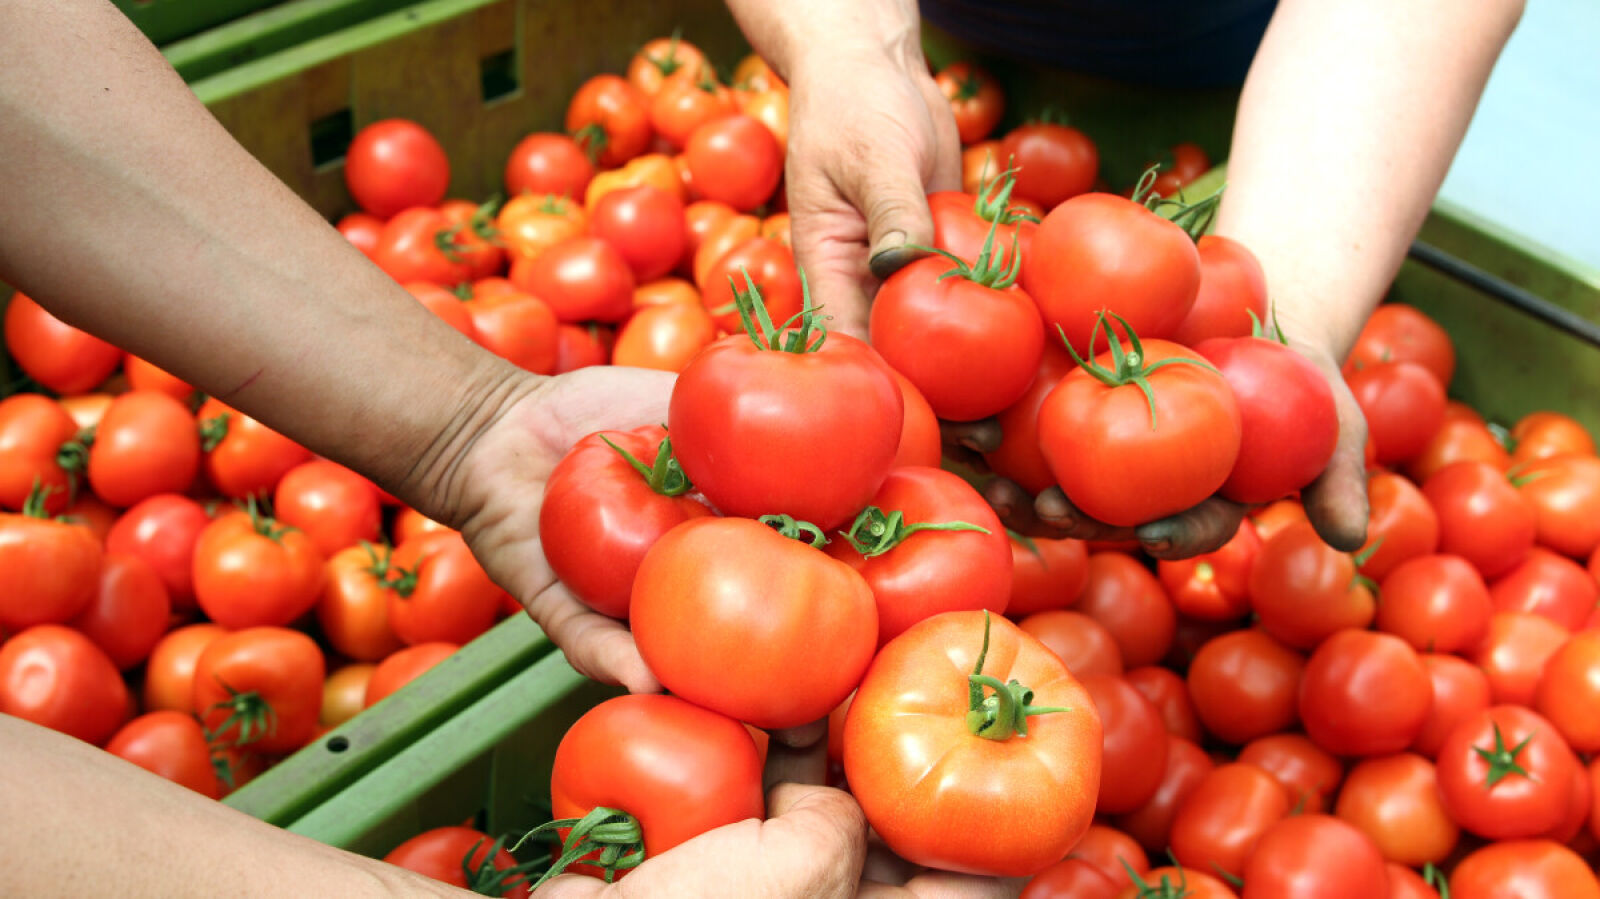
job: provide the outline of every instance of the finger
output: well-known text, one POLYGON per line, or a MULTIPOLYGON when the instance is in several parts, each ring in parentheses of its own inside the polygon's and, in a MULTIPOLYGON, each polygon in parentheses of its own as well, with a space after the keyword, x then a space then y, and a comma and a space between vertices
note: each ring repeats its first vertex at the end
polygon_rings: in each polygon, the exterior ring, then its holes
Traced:
POLYGON ((783 887, 784 895, 807 896, 852 896, 860 877, 866 849, 867 824, 860 806, 845 792, 828 787, 782 783, 767 793, 768 819, 762 826, 761 846, 785 846, 784 852, 763 854, 762 862, 767 864, 769 883, 783 887))
POLYGON ((1016 482, 1002 477, 993 477, 982 485, 980 493, 1008 529, 1024 535, 1053 537, 1060 535, 1056 529, 1041 522, 1035 511, 1035 497, 1016 482))
POLYGON ((1369 513, 1365 465, 1366 423, 1358 405, 1341 379, 1330 379, 1339 413, 1340 431, 1334 454, 1323 473, 1302 492, 1303 504, 1314 528, 1327 544, 1342 551, 1353 552, 1365 544, 1369 513))
POLYGON ((1034 513, 1041 524, 1055 530, 1063 536, 1092 541, 1123 541, 1137 539, 1133 528, 1110 525, 1090 517, 1079 510, 1069 501, 1059 486, 1053 486, 1041 492, 1034 500, 1034 513))
POLYGON ((932 172, 925 187, 929 193, 947 190, 960 190, 962 185, 962 167, 960 137, 949 102, 932 77, 924 73, 919 78, 918 85, 932 120, 935 137, 935 152, 932 172))
POLYGON ((842 186, 845 197, 865 216, 870 269, 874 277, 883 280, 921 255, 906 245, 932 246, 933 240, 933 223, 917 161, 904 153, 891 153, 889 159, 874 160, 872 165, 855 170, 842 186))
POLYGON ((602 683, 620 685, 635 693, 661 693, 662 687, 642 658, 631 634, 622 623, 591 610, 559 583, 538 594, 526 607, 531 617, 563 652, 572 667, 585 676, 602 683))
POLYGON ((1184 512, 1135 528, 1135 533, 1146 552, 1159 559, 1183 559, 1218 550, 1234 536, 1244 515, 1244 506, 1215 496, 1184 512))
POLYGON ((811 294, 831 318, 828 329, 864 339, 868 337, 869 285, 870 276, 862 260, 867 231, 860 216, 840 195, 837 187, 809 156, 803 142, 792 145, 788 167, 789 199, 793 247, 796 263, 806 276, 811 294))
POLYGON ((993 452, 999 448, 1003 434, 997 418, 990 417, 975 421, 961 422, 940 420, 939 424, 942 441, 948 447, 962 447, 978 453, 986 453, 993 452))
POLYGON ((763 785, 769 787, 784 784, 821 785, 826 782, 827 766, 826 741, 803 747, 790 747, 773 740, 769 743, 766 764, 763 774, 763 785))

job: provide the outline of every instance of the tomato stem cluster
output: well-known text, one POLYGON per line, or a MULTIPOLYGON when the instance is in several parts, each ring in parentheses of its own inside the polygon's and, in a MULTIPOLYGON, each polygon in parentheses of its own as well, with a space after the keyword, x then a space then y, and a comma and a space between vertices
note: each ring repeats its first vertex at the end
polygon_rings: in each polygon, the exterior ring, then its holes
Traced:
POLYGON ((626 450, 618 446, 601 432, 600 439, 622 456, 628 464, 644 478, 653 492, 668 497, 680 496, 692 490, 694 486, 682 469, 672 451, 670 436, 664 438, 658 446, 653 465, 648 467, 626 450))
POLYGON ((1037 218, 1024 212, 1010 208, 1010 201, 1015 185, 1016 170, 1013 158, 1008 161, 1008 169, 991 177, 981 186, 974 204, 974 213, 985 221, 1007 225, 1023 221, 1038 223, 1037 218))
POLYGON ((1017 250, 1017 236, 1014 231, 1011 236, 1011 250, 1008 267, 1005 254, 994 252, 994 240, 998 229, 1002 223, 1000 217, 992 220, 982 248, 976 259, 971 264, 946 250, 934 247, 913 246, 917 249, 935 253, 953 262, 954 267, 941 274, 938 280, 960 276, 980 286, 1003 291, 1015 284, 1020 271, 1020 254, 1017 250))
POLYGON ((598 857, 583 862, 602 869, 607 883, 613 882, 617 871, 635 868, 646 859, 641 825, 636 817, 617 809, 599 806, 580 819, 569 818, 553 820, 529 831, 510 848, 513 853, 527 840, 539 834, 563 828, 571 828, 561 854, 546 872, 530 886, 534 890, 592 852, 599 850, 598 857))
POLYGON ((218 677, 218 682, 228 694, 228 699, 216 703, 207 710, 226 709, 230 714, 213 730, 206 731, 205 735, 208 743, 218 745, 219 736, 237 725, 237 736, 228 745, 236 747, 246 745, 274 732, 277 724, 276 713, 271 704, 257 691, 237 691, 218 677))
POLYGON ((1528 736, 1514 747, 1507 749, 1500 726, 1496 723, 1493 728, 1494 746, 1491 751, 1474 745, 1473 750, 1489 767, 1485 782, 1486 789, 1491 788, 1511 773, 1515 773, 1525 778, 1530 777, 1529 772, 1517 761, 1517 756, 1528 746, 1532 739, 1532 735, 1528 736))
POLYGON ((204 452, 211 452, 227 437, 232 414, 226 412, 200 422, 199 431, 201 442, 201 447, 204 452))
POLYGON ((983 641, 973 673, 969 677, 969 708, 966 718, 967 729, 975 735, 986 739, 1004 741, 1016 736, 1028 736, 1028 718, 1035 715, 1069 711, 1059 707, 1038 707, 1031 705, 1034 691, 1015 680, 1005 683, 992 676, 983 674, 982 669, 989 645, 991 615, 986 611, 983 641), (985 688, 993 690, 992 694, 985 695, 985 688))
POLYGON ((402 598, 408 598, 416 588, 420 571, 416 568, 408 570, 395 566, 392 562, 393 548, 385 544, 380 547, 366 541, 361 541, 361 546, 367 553, 371 564, 363 570, 372 575, 381 588, 392 590, 402 598))
POLYGON ((810 522, 798 520, 787 514, 769 514, 757 518, 759 522, 773 528, 781 535, 817 547, 821 547, 831 542, 821 528, 810 522))
POLYGON ((729 281, 744 330, 758 350, 797 353, 818 352, 828 338, 824 322, 826 318, 813 303, 804 271, 798 271, 802 289, 802 310, 775 328, 768 313, 762 296, 746 268, 741 265, 740 270, 746 286, 742 291, 731 275, 729 281))
POLYGON ((885 512, 877 506, 868 506, 856 518, 848 530, 840 532, 846 541, 867 559, 886 554, 913 534, 922 531, 972 531, 989 534, 987 529, 969 522, 957 521, 936 523, 930 522, 907 524, 901 511, 885 512))
POLYGON ((1130 324, 1117 313, 1100 310, 1095 328, 1091 331, 1087 360, 1078 354, 1058 324, 1057 329, 1066 348, 1080 367, 1105 385, 1113 388, 1131 384, 1137 386, 1145 396, 1149 408, 1152 431, 1158 428, 1158 422, 1154 396, 1147 377, 1158 369, 1173 364, 1191 364, 1216 372, 1215 367, 1202 360, 1188 357, 1172 357, 1146 364, 1142 343, 1130 324), (1095 340, 1103 330, 1110 348, 1113 364, 1108 368, 1095 361, 1095 340), (1121 323, 1130 349, 1124 350, 1122 342, 1116 339, 1107 320, 1108 315, 1121 323))
POLYGON ((497 868, 494 864, 495 856, 504 848, 505 836, 495 839, 477 863, 473 863, 473 857, 484 844, 487 838, 476 841, 462 859, 461 864, 467 888, 476 894, 488 896, 504 896, 521 883, 526 881, 534 869, 541 864, 542 860, 531 861, 505 868, 497 868))

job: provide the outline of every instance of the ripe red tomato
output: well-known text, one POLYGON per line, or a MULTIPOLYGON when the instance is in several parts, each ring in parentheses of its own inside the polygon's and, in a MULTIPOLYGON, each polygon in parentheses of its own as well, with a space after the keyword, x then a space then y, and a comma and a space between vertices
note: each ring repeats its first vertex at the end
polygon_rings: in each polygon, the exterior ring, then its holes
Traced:
POLYGON ((1046 397, 1066 375, 1078 367, 1059 340, 1046 338, 1038 369, 1026 390, 1017 401, 997 415, 996 420, 1001 430, 1002 441, 996 450, 984 454, 984 460, 995 474, 1014 481, 1034 495, 1056 483, 1041 448, 1038 433, 1039 411, 1046 397))
POLYGON ((42 510, 27 506, 22 514, 0 513, 0 632, 15 632, 40 624, 65 624, 89 606, 95 595, 104 558, 100 542, 84 527, 45 517, 42 510))
POLYGON ((1002 140, 998 157, 1017 169, 1017 195, 1037 202, 1047 209, 1053 209, 1067 200, 1090 191, 1098 174, 1099 154, 1094 142, 1082 132, 1069 126, 1047 123, 1029 123, 1012 130, 1002 140))
POLYGON ((196 501, 174 493, 163 493, 146 498, 125 511, 115 522, 106 537, 105 548, 108 553, 123 553, 141 558, 155 570, 165 588, 173 610, 183 612, 195 609, 193 585, 193 551, 200 532, 212 521, 204 507, 196 501))
POLYGON ((518 869, 518 862, 503 846, 503 841, 497 841, 480 831, 465 826, 447 826, 429 829, 403 842, 384 857, 384 861, 448 884, 484 894, 524 899, 530 894, 527 876, 518 869))
POLYGON ((1038 222, 1019 217, 1021 213, 1011 200, 1012 177, 997 176, 973 192, 937 191, 926 196, 934 226, 933 246, 950 253, 968 264, 976 262, 987 242, 991 247, 991 255, 1000 271, 1010 271, 1015 252, 1027 257, 1038 222))
POLYGON ((699 705, 764 728, 792 727, 818 720, 836 707, 859 681, 877 643, 877 613, 870 587, 850 566, 758 522, 741 518, 696 518, 680 524, 658 539, 643 557, 634 580, 629 613, 635 640, 646 663, 668 690, 699 705), (784 578, 774 581, 774 571, 784 571, 784 578))
MULTIPOLYGON (((1021 283, 1024 290, 1039 306, 1048 330, 1061 327, 1070 346, 1085 355, 1101 309, 1119 314, 1144 338, 1163 338, 1175 331, 1192 306, 1200 284, 1200 261, 1194 242, 1182 228, 1127 199, 1109 194, 1087 194, 1064 203, 1046 215, 1034 237, 1031 252, 1023 258, 1021 283)), ((1019 192, 1026 193, 1019 181, 1019 192)))
POLYGON ((1159 560, 1158 577, 1177 612, 1189 617, 1212 621, 1236 621, 1249 612, 1249 577, 1263 544, 1254 525, 1246 518, 1231 539, 1221 549, 1184 560, 1159 560))
POLYGON ((700 49, 676 35, 651 39, 641 45, 628 64, 627 79, 645 96, 654 96, 675 76, 679 78, 697 77, 711 68, 700 49))
POLYGON ((1257 258, 1243 243, 1219 235, 1207 234, 1200 237, 1196 244, 1201 270, 1199 288, 1193 305, 1170 337, 1175 342, 1189 347, 1213 338, 1244 337, 1252 334, 1255 322, 1265 323, 1269 318, 1265 276, 1257 258))
POLYGON ((1590 865, 1572 850, 1548 839, 1499 841, 1479 848, 1463 859, 1452 872, 1449 881, 1449 895, 1455 899, 1496 899, 1513 896, 1517 899, 1595 899, 1600 896, 1600 883, 1590 865))
POLYGON ((398 545, 389 560, 392 572, 387 593, 388 624, 396 635, 408 645, 437 642, 466 644, 490 628, 506 601, 504 591, 491 580, 458 532, 440 532, 421 535, 398 545))
POLYGON ((1388 883, 1383 857, 1367 835, 1338 818, 1325 815, 1295 815, 1280 820, 1262 834, 1243 871, 1245 883, 1241 899, 1276 899, 1293 896, 1297 899, 1341 899, 1345 897, 1382 897, 1387 893, 1388 883))
POLYGON ((683 150, 696 130, 706 123, 741 112, 733 93, 710 77, 707 72, 696 74, 686 74, 664 80, 660 90, 651 97, 649 104, 649 115, 651 123, 658 136, 674 149, 683 150))
POLYGON ((917 624, 883 648, 864 677, 849 710, 844 734, 844 765, 849 783, 869 822, 893 852, 911 862, 959 872, 1027 877, 1060 860, 1091 824, 1100 777, 1101 731, 1090 696, 1054 655, 1005 619, 967 611, 944 613, 917 624), (970 840, 973 827, 977 832, 1010 834, 1014 838, 999 842, 970 840), (927 778, 929 759, 941 759, 939 778, 927 778), (1029 715, 1030 708, 1058 708, 1064 711, 1029 715), (991 691, 1003 691, 998 699, 984 700, 991 691))
POLYGON ((1488 678, 1491 695, 1495 703, 1514 703, 1531 706, 1534 701, 1539 678, 1550 657, 1567 641, 1570 631, 1556 622, 1533 612, 1497 612, 1490 617, 1488 633, 1467 657, 1482 669, 1488 678))
POLYGON ((474 273, 464 254, 467 246, 456 226, 438 209, 431 207, 416 207, 403 210, 385 223, 373 255, 373 261, 399 283, 422 281, 449 287, 471 279, 474 273))
POLYGON ((182 380, 136 355, 129 353, 124 358, 123 371, 130 388, 134 390, 152 390, 166 393, 186 404, 194 393, 194 388, 182 380))
POLYGON ((200 408, 195 416, 203 442, 205 472, 211 483, 225 496, 238 499, 253 496, 270 496, 285 473, 312 458, 310 451, 251 417, 231 408, 215 398, 209 398, 200 408))
POLYGON ((1514 840, 1542 835, 1562 823, 1568 809, 1568 796, 1577 759, 1551 723, 1530 709, 1512 705, 1496 705, 1460 723, 1443 742, 1436 761, 1440 792, 1450 817, 1466 830, 1490 840, 1514 840))
POLYGON ((279 521, 305 533, 324 558, 330 558, 340 550, 360 543, 380 539, 381 511, 379 498, 370 481, 337 463, 322 459, 314 459, 303 463, 285 473, 279 481, 274 494, 273 508, 279 521))
POLYGON ((1274 776, 1294 800, 1294 807, 1305 813, 1320 813, 1330 808, 1344 777, 1344 767, 1340 760, 1306 736, 1298 733, 1282 732, 1255 738, 1239 752, 1237 761, 1254 765, 1274 776))
POLYGON ((1377 461, 1386 465, 1405 462, 1420 454, 1443 422, 1446 401, 1443 387, 1433 374, 1418 364, 1407 362, 1382 362, 1367 366, 1347 376, 1347 382, 1367 422, 1369 435, 1375 446, 1377 461))
POLYGON ((304 532, 282 528, 275 520, 250 512, 234 510, 209 523, 196 540, 193 557, 193 580, 197 605, 210 619, 232 630, 262 626, 286 626, 313 607, 321 590, 323 558, 304 532))
MULTIPOLYGON (((1386 899, 1439 899, 1439 894, 1421 874, 1409 867, 1390 862, 1386 862, 1385 867, 1389 882, 1389 888, 1386 899)), ((1434 876, 1438 882, 1444 882, 1444 875, 1434 868, 1434 876)))
POLYGON ((1453 462, 1464 460, 1478 460, 1503 471, 1511 466, 1510 456, 1484 422, 1478 419, 1450 415, 1449 409, 1457 405, 1453 400, 1447 407, 1446 418, 1420 453, 1403 466, 1406 474, 1417 483, 1422 483, 1443 467, 1453 462))
POLYGON ((100 569, 97 586, 90 603, 69 623, 100 646, 118 669, 125 671, 144 661, 167 630, 171 607, 165 588, 155 570, 137 556, 108 552, 100 569))
POLYGON ((1101 722, 1103 738, 1102 775, 1095 809, 1098 814, 1119 814, 1133 811, 1149 801, 1159 786, 1166 764, 1165 725, 1155 705, 1124 679, 1114 675, 1086 675, 1080 681, 1093 701, 1101 722))
POLYGON ((212 762, 210 747, 200 723, 190 714, 171 710, 158 710, 141 715, 122 726, 104 747, 108 752, 149 771, 213 799, 220 798, 221 785, 212 762))
POLYGON ((1423 492, 1439 517, 1441 551, 1461 555, 1476 566, 1486 579, 1498 577, 1522 561, 1532 547, 1536 534, 1536 514, 1530 502, 1512 486, 1504 474, 1481 462, 1464 461, 1451 464, 1440 470, 1423 485, 1423 492))
POLYGON ((43 491, 44 512, 57 516, 68 506, 71 477, 57 456, 78 433, 78 425, 60 404, 41 394, 20 393, 0 400, 0 509, 21 510, 35 488, 43 491))
POLYGON ((414 645, 394 652, 377 664, 368 683, 365 699, 365 706, 370 707, 402 688, 454 654, 460 647, 456 644, 437 642, 414 645))
POLYGON ((697 203, 686 209, 686 219, 690 227, 692 237, 697 227, 703 229, 698 242, 690 241, 694 247, 694 258, 686 273, 691 274, 693 282, 704 291, 726 281, 725 277, 713 278, 713 267, 732 249, 750 238, 761 236, 761 220, 755 216, 741 214, 722 204, 695 211, 697 203), (728 214, 724 217, 718 212, 718 207, 726 208, 728 214))
POLYGON ((1169 733, 1166 763, 1159 786, 1144 804, 1131 812, 1117 816, 1114 823, 1131 836, 1148 852, 1161 853, 1168 846, 1172 823, 1178 810, 1198 783, 1215 766, 1210 757, 1194 742, 1169 733))
POLYGON ((1095 866, 1083 860, 1069 857, 1058 862, 1045 869, 1030 879, 1021 892, 1019 899, 1114 899, 1118 893, 1117 885, 1095 866))
POLYGON ((1196 711, 1207 732, 1227 743, 1240 744, 1293 726, 1299 717, 1297 697, 1305 662, 1299 654, 1258 630, 1235 630, 1223 634, 1203 644, 1188 667, 1187 680, 1196 711))
POLYGON ((89 451, 88 476, 95 493, 110 505, 126 508, 158 493, 181 493, 190 487, 200 467, 201 443, 193 417, 185 406, 166 394, 136 390, 116 397, 107 409, 89 451))
POLYGON ((1415 867, 1443 861, 1456 846, 1460 829, 1446 811, 1440 798, 1434 766, 1429 760, 1410 752, 1386 757, 1365 759, 1351 769, 1340 792, 1336 812, 1337 816, 1362 832, 1373 841, 1386 860, 1415 867))
POLYGON ((1365 323, 1355 345, 1345 363, 1347 372, 1388 362, 1409 362, 1419 364, 1432 374, 1441 387, 1448 387, 1455 367, 1455 354, 1452 342, 1444 329, 1423 313, 1413 307, 1396 303, 1385 303, 1374 310, 1365 323))
MULTIPOLYGON (((1131 353, 1119 349, 1099 356, 1094 362, 1112 381, 1106 382, 1086 367, 1067 375, 1041 404, 1038 422, 1041 449, 1066 497, 1086 515, 1112 525, 1136 526, 1187 510, 1213 494, 1230 475, 1238 454, 1241 430, 1238 407, 1225 380, 1213 369, 1189 362, 1167 362, 1193 357, 1188 349, 1162 340, 1139 341, 1130 335, 1131 353)), ((1046 251, 1029 258, 1058 255, 1046 251)))
MULTIPOLYGON (((636 695, 613 698, 591 709, 570 728, 557 748, 551 779, 552 812, 557 819, 580 819, 597 807, 615 808, 638 822, 643 838, 643 856, 650 859, 710 829, 765 815, 760 762, 755 743, 739 722, 672 696, 636 695)), ((598 868, 577 864, 570 871, 598 876, 598 868)))
POLYGON ((668 303, 637 308, 618 330, 611 352, 611 364, 679 372, 705 347, 716 339, 717 328, 710 314, 698 301, 691 303, 668 303))
MULTIPOLYGON (((560 370, 561 334, 555 310, 543 300, 520 290, 476 297, 462 304, 470 315, 475 341, 490 351, 523 369, 538 374, 552 374, 560 370)), ((603 362, 605 355, 601 353, 598 361, 603 362)))
POLYGON ((450 181, 449 159, 437 139, 421 125, 405 119, 386 119, 366 125, 355 136, 346 153, 344 169, 345 181, 351 195, 363 210, 385 220, 406 208, 437 205, 444 197, 450 181))
POLYGON ((146 666, 142 693, 143 707, 146 711, 173 710, 191 714, 193 677, 196 662, 200 654, 211 641, 227 632, 223 627, 207 622, 180 626, 164 635, 150 653, 146 666))
POLYGON ((1129 835, 1113 827, 1102 824, 1092 824, 1074 845, 1067 857, 1084 861, 1094 866, 1110 879, 1119 889, 1134 882, 1132 876, 1148 872, 1149 865, 1136 841, 1129 835))
POLYGON ((746 291, 746 273, 765 300, 768 316, 775 325, 780 325, 803 310, 803 286, 791 249, 772 238, 751 236, 728 249, 707 269, 702 287, 702 301, 719 330, 739 335, 744 329, 736 307, 735 290, 746 291))
POLYGON ((1125 888, 1118 894, 1117 899, 1144 899, 1151 896, 1178 896, 1184 899, 1239 899, 1238 894, 1226 883, 1217 877, 1196 869, 1170 865, 1152 869, 1144 874, 1139 882, 1125 888))
POLYGON ((949 102, 961 143, 965 145, 982 141, 994 130, 1004 112, 1005 98, 999 84, 986 70, 967 61, 956 61, 945 67, 935 77, 935 82, 949 102))
POLYGON ((1300 649, 1312 649, 1330 635, 1342 629, 1367 627, 1375 616, 1375 603, 1371 591, 1359 582, 1352 557, 1325 544, 1307 521, 1290 525, 1265 541, 1250 575, 1250 595, 1260 628, 1288 645, 1300 649))
POLYGON ((39 624, 16 633, 0 645, 0 714, 10 715, 47 727, 96 745, 104 743, 124 721, 130 707, 128 692, 119 672, 102 650, 78 630, 55 624, 39 624))
POLYGON ((1470 651, 1487 634, 1489 618, 1494 610, 1489 591, 1480 575, 1465 559, 1450 555, 1425 555, 1406 560, 1391 570, 1383 580, 1379 593, 1383 600, 1377 606, 1376 625, 1378 629, 1402 638, 1416 650, 1451 653, 1470 651))
POLYGON ((1094 674, 1119 675, 1123 673, 1124 665, 1120 648, 1110 631, 1096 620, 1080 612, 1060 608, 1033 613, 1019 621, 1020 628, 1043 644, 1062 661, 1076 677, 1086 677, 1094 674))
POLYGON ((1408 746, 1423 726, 1431 700, 1431 680, 1416 653, 1406 642, 1392 635, 1347 628, 1323 640, 1307 661, 1299 691, 1299 716, 1309 736, 1320 745, 1338 755, 1379 755, 1397 752, 1408 746))
POLYGON ((28 296, 18 292, 12 295, 6 306, 4 319, 5 345, 11 356, 25 373, 44 386, 60 394, 84 393, 93 389, 108 378, 122 360, 122 351, 111 344, 60 320, 28 296))
POLYGON ((636 87, 617 75, 601 74, 588 79, 575 93, 566 111, 565 128, 602 168, 614 168, 644 152, 648 147, 651 136, 647 99, 636 87))
POLYGON ((1600 631, 1590 629, 1575 633, 1545 662, 1535 694, 1535 708, 1553 723, 1574 750, 1587 753, 1600 752, 1600 717, 1594 713, 1600 706, 1600 631))
POLYGON ((1010 540, 1013 568, 1010 596, 1005 609, 1015 619, 1050 609, 1063 609, 1076 603, 1083 592, 1088 577, 1087 552, 1083 541, 1073 539, 1021 538, 1013 534, 1010 540))
POLYGON ((634 277, 626 259, 613 245, 597 237, 574 237, 550 247, 535 257, 520 257, 513 262, 509 278, 514 285, 546 302, 561 322, 574 323, 588 321, 619 322, 631 312, 634 277))
POLYGON ((191 708, 217 744, 249 747, 262 753, 285 753, 298 749, 315 735, 319 717, 325 668, 324 656, 313 640, 302 632, 280 627, 249 627, 222 635, 209 643, 196 660, 191 708))
POLYGON ((613 245, 628 263, 637 284, 665 276, 676 267, 684 253, 687 242, 683 203, 678 195, 647 183, 608 192, 599 199, 590 218, 590 233, 613 245))
POLYGON ((942 459, 942 437, 938 420, 927 400, 905 376, 891 370, 902 393, 904 411, 901 435, 892 467, 916 466, 939 467, 942 459))
POLYGON ((705 198, 723 202, 742 212, 750 212, 768 201, 777 187, 783 172, 783 152, 772 132, 760 121, 747 115, 739 114, 714 118, 702 124, 690 135, 685 148, 688 170, 696 187, 705 198))
POLYGON ((1536 459, 1551 458, 1566 455, 1595 455, 1596 449, 1593 438, 1582 424, 1569 416, 1551 411, 1536 411, 1523 417, 1512 427, 1511 438, 1513 446, 1512 461, 1519 465, 1536 459))
POLYGON ((1535 546, 1518 565, 1496 579, 1488 588, 1495 611, 1526 611, 1543 615, 1570 630, 1580 630, 1600 602, 1600 584, 1584 567, 1565 557, 1535 546))
POLYGON ((1382 470, 1372 470, 1368 480, 1369 520, 1366 544, 1356 553, 1366 559, 1359 567, 1361 575, 1380 581, 1399 564, 1410 558, 1433 553, 1439 549, 1439 525, 1437 513, 1418 487, 1402 476, 1382 470))
POLYGON ((507 160, 504 179, 507 194, 514 197, 526 194, 563 196, 579 200, 594 174, 594 165, 575 140, 567 135, 556 133, 533 133, 523 138, 512 150, 507 160))
POLYGON ((1124 553, 1105 552, 1089 554, 1085 587, 1075 607, 1104 625, 1117 641, 1124 663, 1131 667, 1153 664, 1161 660, 1171 647, 1176 625, 1176 618, 1172 605, 1155 576, 1139 561, 1124 553))
POLYGON ((363 212, 354 212, 344 216, 337 222, 336 227, 354 246, 370 259, 373 255, 384 223, 382 218, 363 212))
POLYGON ((1512 480, 1534 507, 1536 514, 1538 543, 1575 558, 1586 558, 1600 546, 1600 459, 1590 455, 1567 455, 1533 460, 1519 467, 1512 480))
POLYGON ((403 576, 390 567, 391 550, 367 545, 348 547, 332 555, 326 562, 322 593, 316 605, 317 617, 327 643, 340 654, 359 661, 378 662, 405 646, 390 626, 388 607, 391 581, 403 576))
POLYGON ((1488 678, 1481 669, 1457 656, 1439 653, 1425 653, 1421 658, 1432 684, 1433 699, 1423 726, 1411 745, 1411 749, 1431 759, 1436 757, 1440 747, 1451 730, 1462 721, 1487 709, 1490 704, 1490 691, 1488 678))
POLYGON ((587 233, 588 216, 583 206, 572 199, 552 193, 538 194, 514 195, 501 209, 495 218, 495 227, 513 260, 536 257, 551 247, 587 233))
POLYGON ((1241 441, 1238 458, 1220 493, 1225 497, 1244 504, 1260 504, 1288 496, 1310 483, 1326 467, 1338 438, 1339 424, 1331 388, 1323 375, 1306 357, 1272 340, 1247 336, 1216 338, 1195 345, 1195 351, 1218 368, 1238 403, 1241 426, 1241 441))
POLYGON ((1171 835, 1171 849, 1178 862, 1192 871, 1215 871, 1236 877, 1244 872, 1246 864, 1262 836, 1272 825, 1290 814, 1291 802, 1288 793, 1272 775, 1253 765, 1241 763, 1222 764, 1207 773, 1192 790, 1174 818, 1171 835))

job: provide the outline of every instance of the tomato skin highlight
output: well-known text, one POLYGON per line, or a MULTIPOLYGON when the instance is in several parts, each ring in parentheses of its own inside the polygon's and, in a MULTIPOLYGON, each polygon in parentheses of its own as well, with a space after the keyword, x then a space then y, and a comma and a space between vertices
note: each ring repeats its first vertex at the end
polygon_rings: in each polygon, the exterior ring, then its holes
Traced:
POLYGON ((103 744, 122 724, 129 708, 129 695, 120 673, 103 651, 79 631, 57 624, 41 624, 21 631, 0 644, 0 713, 15 716, 69 735, 95 745, 103 744))
POLYGON ((437 205, 444 197, 450 181, 449 159, 439 141, 421 125, 405 119, 386 119, 366 125, 356 135, 346 153, 344 169, 345 183, 361 209, 385 220, 409 207, 437 205))

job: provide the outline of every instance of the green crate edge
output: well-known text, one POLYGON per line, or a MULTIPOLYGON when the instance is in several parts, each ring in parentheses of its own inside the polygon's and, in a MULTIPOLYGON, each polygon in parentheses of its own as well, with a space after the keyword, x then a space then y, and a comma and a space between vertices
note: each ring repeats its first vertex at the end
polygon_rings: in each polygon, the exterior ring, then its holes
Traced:
POLYGON ((280 0, 113 0, 115 6, 137 26, 151 41, 159 46, 206 30, 270 6, 280 0))
POLYGON ((416 0, 290 0, 274 4, 238 19, 161 46, 162 53, 184 79, 191 82, 222 73, 255 59, 262 58, 351 26, 375 16, 400 10, 416 0))

